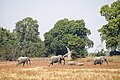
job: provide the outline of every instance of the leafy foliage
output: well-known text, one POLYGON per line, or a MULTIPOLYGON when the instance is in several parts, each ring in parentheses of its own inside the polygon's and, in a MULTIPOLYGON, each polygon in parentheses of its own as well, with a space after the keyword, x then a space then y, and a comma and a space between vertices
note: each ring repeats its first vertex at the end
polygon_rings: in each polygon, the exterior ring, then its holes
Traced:
POLYGON ((37 24, 37 20, 33 20, 32 18, 28 17, 26 18, 22 19, 24 20, 18 21, 16 24, 16 28, 12 31, 14 32, 10 32, 10 31, 5 29, 1 27, 0 28, 0 59, 3 60, 3 59, 10 60, 15 60, 17 57, 22 56, 40 57, 44 56, 48 56, 47 51, 46 53, 47 49, 45 47, 44 41, 43 43, 38 35, 39 35, 38 29, 39 25, 37 24))
POLYGON ((16 30, 15 28, 14 32, 16 35, 16 39, 17 45, 19 52, 18 53, 19 55, 30 56, 28 55, 33 56, 41 56, 44 52, 45 54, 45 46, 43 42, 41 40, 38 35, 39 35, 38 29, 39 25, 37 24, 37 20, 33 20, 32 18, 28 17, 24 19, 23 20, 16 23, 16 30))
POLYGON ((12 34, 9 30, 2 28, 4 27, 0 27, 0 59, 2 60, 3 59, 8 60, 12 60, 12 58, 14 55, 13 49, 14 47, 13 48, 14 44, 14 37, 13 32, 12 34))
POLYGON ((85 29, 85 24, 84 20, 78 20, 74 21, 74 20, 69 21, 68 19, 59 20, 54 26, 54 28, 49 31, 50 32, 45 33, 45 40, 43 43, 41 40, 39 36, 38 37, 39 33, 38 30, 39 24, 38 26, 37 20, 33 20, 32 18, 28 17, 17 22, 16 25, 15 29, 11 33, 10 31, 5 29, 1 27, 0 28, 0 56, 9 60, 13 58, 16 58, 22 55, 23 56, 29 56, 34 57, 47 56, 51 54, 49 53, 53 53, 56 55, 63 54, 67 53, 66 47, 64 46, 67 46, 71 49, 69 50, 74 50, 74 54, 80 55, 83 56, 87 53, 87 48, 89 48, 93 46, 93 42, 87 37, 92 33, 89 32, 91 31, 86 28, 85 29))
POLYGON ((72 20, 70 21, 66 18, 61 20, 60 20, 55 24, 53 29, 52 29, 44 35, 45 37, 45 41, 44 41, 49 53, 54 53, 55 55, 64 54, 66 53, 66 47, 64 46, 68 46, 70 49, 75 51, 77 55, 78 53, 79 55, 87 53, 86 47, 89 48, 93 46, 93 43, 87 36, 91 34, 90 31, 90 29, 89 31, 86 27, 85 29, 85 24, 84 20, 75 20, 77 21, 72 20))
POLYGON ((104 16, 108 23, 107 24, 102 26, 102 28, 98 30, 101 34, 100 33, 102 40, 105 40, 106 42, 106 47, 112 49, 110 50, 114 50, 120 47, 120 0, 118 0, 114 2, 111 4, 111 6, 106 5, 102 6, 100 12, 102 16, 104 16))

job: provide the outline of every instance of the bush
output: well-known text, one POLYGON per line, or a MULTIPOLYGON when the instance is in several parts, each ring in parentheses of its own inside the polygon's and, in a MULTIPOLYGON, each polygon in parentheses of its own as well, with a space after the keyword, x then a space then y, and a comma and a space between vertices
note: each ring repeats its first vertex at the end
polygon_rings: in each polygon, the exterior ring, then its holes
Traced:
POLYGON ((104 53, 98 53, 94 55, 98 57, 101 56, 106 56, 106 54, 104 53))
POLYGON ((116 51, 112 51, 108 54, 111 56, 116 55, 120 55, 120 52, 115 50, 116 51))

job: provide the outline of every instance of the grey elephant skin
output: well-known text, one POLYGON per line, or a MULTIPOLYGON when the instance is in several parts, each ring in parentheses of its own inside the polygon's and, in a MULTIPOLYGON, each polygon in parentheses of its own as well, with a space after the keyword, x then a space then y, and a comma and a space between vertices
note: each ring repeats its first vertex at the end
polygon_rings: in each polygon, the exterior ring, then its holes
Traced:
POLYGON ((15 66, 19 66, 17 65, 23 64, 24 67, 25 63, 28 65, 28 64, 31 65, 31 61, 29 57, 19 57, 18 60, 18 64, 15 66))
POLYGON ((101 63, 102 65, 105 60, 107 63, 108 66, 108 61, 106 57, 107 56, 101 56, 99 57, 95 57, 94 60, 94 65, 99 64, 101 65, 101 63))
POLYGON ((47 66, 53 65, 53 63, 57 63, 58 61, 58 64, 62 64, 61 63, 63 59, 65 65, 65 60, 64 56, 60 55, 56 56, 52 56, 50 60, 50 64, 47 66))

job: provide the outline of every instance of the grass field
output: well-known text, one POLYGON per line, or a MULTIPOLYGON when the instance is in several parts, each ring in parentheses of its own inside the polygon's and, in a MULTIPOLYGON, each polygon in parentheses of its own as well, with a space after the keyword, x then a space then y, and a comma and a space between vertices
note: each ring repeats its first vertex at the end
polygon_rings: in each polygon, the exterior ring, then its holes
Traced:
POLYGON ((84 63, 84 66, 78 66, 76 65, 72 66, 68 66, 66 61, 66 65, 58 65, 57 63, 48 67, 49 61, 49 59, 47 58, 36 58, 32 59, 32 65, 26 66, 28 65, 22 66, 20 66, 16 67, 17 61, 8 62, 10 61, 8 61, 0 62, 0 80, 120 80, 120 56, 115 56, 113 57, 108 57, 109 62, 108 66, 104 61, 103 65, 93 65, 92 60, 92 58, 84 58, 76 60, 76 62, 80 62, 84 63))

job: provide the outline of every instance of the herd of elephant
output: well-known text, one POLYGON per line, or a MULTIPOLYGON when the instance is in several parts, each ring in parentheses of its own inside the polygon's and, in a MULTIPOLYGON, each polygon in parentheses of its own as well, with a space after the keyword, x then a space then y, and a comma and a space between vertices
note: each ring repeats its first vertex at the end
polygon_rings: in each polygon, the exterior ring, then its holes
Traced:
MULTIPOLYGON (((61 64, 63 60, 64 62, 64 66, 65 64, 65 56, 59 55, 57 56, 52 56, 50 60, 50 62, 48 66, 53 65, 55 63, 61 64)), ((29 57, 19 57, 18 60, 18 62, 16 66, 21 65, 19 64, 23 64, 23 67, 25 64, 29 65, 27 64, 31 65, 31 61, 29 57)), ((93 65, 100 64, 100 65, 105 61, 106 61, 108 65, 108 61, 106 57, 104 56, 100 56, 102 57, 94 57, 93 63, 95 64, 93 65)), ((71 62, 68 63, 68 65, 75 65, 75 63, 71 61, 71 62)))
MULTIPOLYGON (((53 56, 50 58, 50 62, 48 66, 53 65, 55 63, 61 64, 62 62, 63 60, 65 65, 65 62, 66 58, 65 60, 66 56, 68 60, 71 60, 71 53, 74 51, 70 51, 68 47, 66 47, 68 52, 69 53, 67 53, 64 55, 53 56)), ((18 60, 18 62, 16 66, 17 66, 21 64, 23 64, 23 67, 25 64, 29 65, 27 64, 31 65, 31 61, 29 57, 19 57, 18 60)), ((99 57, 94 57, 93 61, 94 65, 99 64, 101 65, 104 61, 106 61, 108 65, 108 61, 106 57, 107 56, 101 56, 99 57)), ((68 63, 68 65, 76 65, 76 63, 71 61, 71 62, 68 63)), ((82 63, 78 63, 78 65, 85 65, 82 63)))

